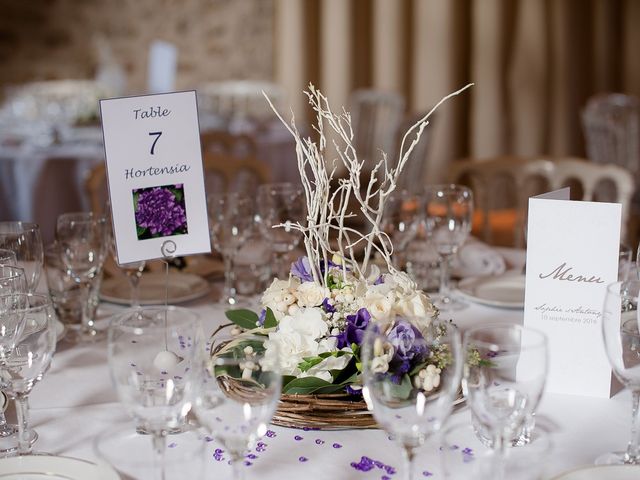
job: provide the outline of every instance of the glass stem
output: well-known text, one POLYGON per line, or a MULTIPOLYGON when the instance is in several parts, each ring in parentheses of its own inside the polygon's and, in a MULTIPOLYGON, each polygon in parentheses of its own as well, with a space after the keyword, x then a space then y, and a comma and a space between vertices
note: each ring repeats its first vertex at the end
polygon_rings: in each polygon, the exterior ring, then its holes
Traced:
POLYGON ((161 431, 159 432, 155 432, 151 435, 152 439, 154 454, 154 461, 158 471, 158 480, 165 480, 165 462, 166 440, 166 431, 161 431))
POLYGON ((244 459, 244 454, 231 453, 231 458, 232 476, 233 480, 244 480, 245 476, 244 459))
POLYGON ((140 276, 137 271, 135 272, 126 272, 129 280, 131 293, 131 308, 137 308, 140 306, 139 297, 139 288, 140 276))
POLYGON ((403 480, 412 480, 414 475, 414 466, 415 450, 413 446, 403 445, 403 480))
POLYGON ((640 441, 640 390, 634 390, 632 394, 632 417, 630 438, 624 460, 625 464, 636 464, 640 463, 639 451, 640 441))
POLYGON ((31 444, 29 440, 29 414, 28 395, 20 394, 15 397, 16 410, 18 423, 18 453, 22 455, 31 454, 31 444))
POLYGON ((506 432, 500 431, 493 437, 493 458, 491 476, 492 480, 505 480, 505 462, 507 450, 507 437, 506 432))
POLYGON ((229 254, 223 255, 224 271, 225 280, 224 283, 224 301, 229 304, 233 305, 237 303, 235 292, 234 282, 233 261, 233 256, 229 254))
POLYGON ((449 268, 449 263, 450 255, 441 255, 440 270, 440 280, 439 295, 442 302, 448 302, 450 295, 449 281, 450 277, 449 268))
POLYGON ((82 328, 85 333, 91 334, 95 333, 95 324, 94 320, 92 316, 92 307, 90 304, 91 300, 90 296, 91 290, 91 283, 88 281, 84 281, 82 284, 82 328))

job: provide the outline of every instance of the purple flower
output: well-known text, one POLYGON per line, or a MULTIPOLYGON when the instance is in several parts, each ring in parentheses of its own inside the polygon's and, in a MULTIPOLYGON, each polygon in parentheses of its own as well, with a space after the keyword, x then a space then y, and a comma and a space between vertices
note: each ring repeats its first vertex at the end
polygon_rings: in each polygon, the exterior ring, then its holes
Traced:
POLYGON ((342 348, 346 347, 354 343, 360 345, 364 336, 365 330, 369 323, 371 317, 370 314, 366 308, 362 308, 354 315, 349 315, 346 317, 347 323, 345 330, 337 336, 337 347, 342 348))
POLYGON ((264 324, 266 317, 266 309, 263 308, 260 313, 258 321, 258 326, 262 327, 264 324))
POLYGON ((292 263, 291 268, 291 275, 298 278, 303 282, 308 282, 313 281, 313 277, 309 260, 307 256, 301 256, 296 262, 292 263))
POLYGON ((162 187, 155 187, 150 189, 144 189, 138 190, 137 206, 135 213, 135 217, 137 225, 144 228, 148 228, 152 235, 159 234, 163 236, 167 236, 176 233, 186 233, 186 213, 184 207, 176 198, 174 194, 169 189, 162 187))
POLYGON ((327 298, 325 298, 322 303, 321 305, 325 313, 334 313, 336 312, 336 308, 332 305, 329 303, 329 299, 327 298))
POLYGON ((374 281, 374 285, 379 285, 384 283, 384 279, 383 275, 381 275, 374 281))
POLYGON ((425 356, 429 351, 424 343, 422 335, 415 327, 408 322, 404 321, 399 321, 389 333, 388 338, 395 350, 394 357, 402 361, 408 360, 412 360, 417 356, 425 356))

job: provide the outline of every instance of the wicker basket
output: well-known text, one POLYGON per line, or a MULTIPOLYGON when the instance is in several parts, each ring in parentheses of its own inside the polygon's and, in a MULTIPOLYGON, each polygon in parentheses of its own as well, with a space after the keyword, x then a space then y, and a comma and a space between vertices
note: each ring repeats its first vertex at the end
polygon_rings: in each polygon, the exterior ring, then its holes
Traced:
POLYGON ((328 430, 337 429, 354 429, 377 428, 377 425, 371 413, 367 409, 366 403, 360 398, 344 393, 335 393, 333 394, 303 395, 282 395, 276 412, 272 420, 273 424, 286 427, 328 430))

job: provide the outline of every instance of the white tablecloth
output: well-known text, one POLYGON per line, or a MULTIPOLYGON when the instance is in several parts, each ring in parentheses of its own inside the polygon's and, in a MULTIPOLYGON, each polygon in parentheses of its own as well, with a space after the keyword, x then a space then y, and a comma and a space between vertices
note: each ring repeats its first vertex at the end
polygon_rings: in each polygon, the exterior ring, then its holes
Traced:
MULTIPOLYGON (((31 395, 32 421, 40 436, 35 450, 92 460, 96 458, 91 441, 105 429, 126 418, 111 386, 106 357, 106 343, 70 346, 62 342, 50 370, 31 395)), ((275 436, 262 439, 266 446, 247 467, 247 477, 265 479, 301 478, 322 480, 349 479, 357 480, 380 479, 385 472, 377 468, 367 472, 358 471, 351 464, 366 456, 401 470, 401 450, 381 430, 351 431, 309 431, 272 427, 275 436)), ((625 390, 611 399, 601 399, 545 393, 537 414, 537 422, 552 430, 554 447, 546 466, 549 477, 576 466, 592 464, 595 458, 602 453, 626 448, 630 418, 630 394, 625 390)), ((522 322, 523 311, 491 308, 472 304, 466 309, 450 315, 461 328, 488 322, 522 322)), ((442 479, 437 440, 433 439, 420 449, 417 461, 417 478, 442 479)), ((206 329, 225 321, 222 308, 214 302, 216 297, 214 293, 207 297, 187 305, 201 314, 206 329)), ((212 455, 215 448, 224 448, 215 441, 207 445, 207 463, 211 471, 207 478, 230 478, 232 468, 224 461, 216 461, 212 455)), ((470 422, 470 411, 465 407, 455 412, 450 420, 456 422, 470 422)), ((101 308, 102 316, 117 311, 120 307, 105 304, 101 308)), ((399 472, 390 478, 401 478, 399 472)))

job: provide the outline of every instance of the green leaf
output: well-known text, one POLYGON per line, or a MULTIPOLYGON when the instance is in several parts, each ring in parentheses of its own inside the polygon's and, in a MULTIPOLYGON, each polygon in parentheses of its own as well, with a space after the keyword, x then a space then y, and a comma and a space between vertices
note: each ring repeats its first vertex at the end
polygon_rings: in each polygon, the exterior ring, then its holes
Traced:
POLYGON ((297 378, 287 383, 286 388, 283 386, 283 393, 288 394, 311 394, 324 387, 329 387, 333 385, 326 381, 316 377, 305 377, 303 378, 297 378))
POLYGON ((276 318, 272 310, 268 307, 266 309, 265 320, 263 326, 263 328, 273 328, 277 327, 278 323, 276 318))
POLYGON ((284 391, 289 382, 290 382, 296 379, 296 377, 291 375, 283 375, 282 378, 282 391, 284 391))
POLYGON ((303 359, 303 361, 298 364, 298 368, 303 372, 307 371, 316 365, 322 362, 325 359, 318 357, 307 357, 303 359))
POLYGON ((226 317, 232 322, 236 325, 244 329, 251 330, 257 327, 259 318, 256 313, 246 309, 238 309, 234 310, 229 310, 225 312, 226 317))
POLYGON ((422 369, 426 368, 429 364, 428 362, 422 362, 414 367, 409 373, 409 377, 410 375, 411 377, 419 373, 422 369))
POLYGON ((402 379, 402 381, 400 384, 396 384, 390 381, 389 383, 390 391, 391 395, 395 398, 404 400, 408 399, 410 395, 413 388, 411 381, 408 375, 405 374, 402 379))
POLYGON ((144 227, 136 226, 136 231, 138 239, 139 238, 143 236, 146 230, 146 228, 144 227))

